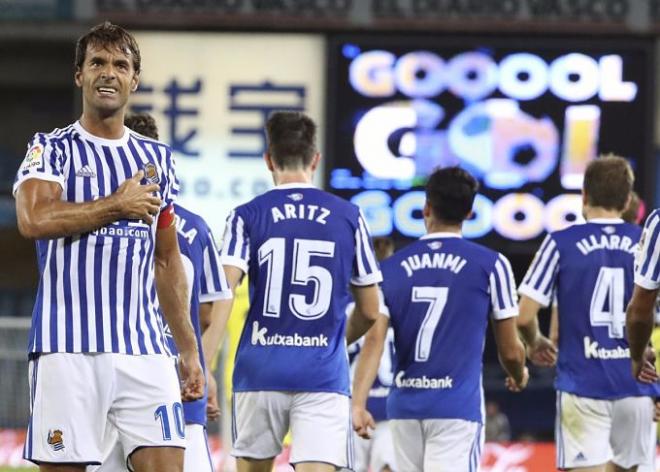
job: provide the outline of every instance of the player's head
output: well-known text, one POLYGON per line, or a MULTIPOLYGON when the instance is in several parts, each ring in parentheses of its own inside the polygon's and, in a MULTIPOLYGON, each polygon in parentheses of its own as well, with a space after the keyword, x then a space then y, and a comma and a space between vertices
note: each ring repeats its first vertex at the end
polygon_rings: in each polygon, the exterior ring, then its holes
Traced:
POLYGON ((159 139, 157 126, 154 118, 149 114, 144 112, 142 113, 135 113, 127 114, 124 119, 124 124, 125 126, 142 135, 154 139, 159 139))
POLYGON ((316 126, 312 119, 300 112, 286 111, 278 111, 271 114, 266 124, 267 145, 266 161, 270 171, 288 171, 315 170, 319 160, 319 155, 316 145, 316 126))
POLYGON ((632 191, 629 202, 621 217, 625 221, 634 224, 639 224, 643 217, 643 205, 639 196, 635 191, 632 191))
POLYGON ((583 187, 583 208, 599 208, 611 211, 623 212, 628 204, 634 181, 634 174, 628 161, 622 157, 609 154, 591 162, 585 171, 583 187))
POLYGON ((465 170, 458 167, 446 167, 434 171, 430 176, 426 185, 426 201, 423 213, 428 227, 431 221, 447 225, 459 225, 471 215, 473 203, 479 186, 475 178, 465 170))
POLYGON ((389 237, 374 237, 372 240, 377 259, 381 261, 387 258, 393 254, 394 250, 394 241, 389 237))
POLYGON ((110 115, 124 108, 128 100, 129 94, 137 89, 141 64, 141 59, 139 49, 134 37, 121 27, 106 21, 94 27, 79 39, 76 46, 75 65, 75 81, 77 86, 83 89, 83 113, 87 109, 93 109, 101 115, 110 115))

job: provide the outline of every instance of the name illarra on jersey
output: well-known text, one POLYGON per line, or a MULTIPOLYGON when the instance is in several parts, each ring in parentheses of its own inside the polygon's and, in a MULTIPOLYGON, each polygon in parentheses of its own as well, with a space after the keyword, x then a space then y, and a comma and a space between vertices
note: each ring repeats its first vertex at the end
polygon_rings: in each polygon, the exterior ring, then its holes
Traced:
POLYGON ((481 384, 483 350, 489 317, 499 320, 518 315, 513 274, 508 260, 502 255, 464 239, 453 233, 433 233, 425 236, 382 262, 383 277, 382 290, 394 333, 395 357, 394 377, 387 404, 388 419, 410 419, 451 418, 479 422, 483 421, 482 405, 483 395, 481 384))
MULTIPOLYGON (((168 354, 154 288, 154 254, 156 223, 150 225, 140 221, 119 220, 88 234, 37 241, 40 281, 33 316, 29 347, 30 353, 65 352, 109 352, 133 354, 168 354)), ((126 128, 122 138, 113 140, 94 137, 77 122, 65 128, 35 135, 15 179, 14 193, 24 181, 35 178, 57 183, 62 189, 62 198, 69 202, 87 202, 111 195, 125 181, 141 170, 146 174, 143 183, 157 183, 164 208, 172 204, 178 192, 171 150, 167 145, 134 133, 126 128)))
POLYGON ((641 229, 620 219, 591 219, 587 223, 574 225, 566 229, 549 234, 541 245, 518 291, 547 307, 556 292, 559 316, 559 353, 556 383, 556 389, 591 398, 612 399, 628 396, 656 395, 657 387, 640 384, 630 375, 630 354, 625 335, 625 311, 633 290, 634 257, 638 249, 641 229))
MULTIPOLYGON (((202 217, 175 203, 175 223, 177 231, 177 236, 187 281, 190 309, 191 322, 195 332, 201 366, 205 370, 205 363, 201 341, 201 334, 199 312, 200 304, 233 297, 227 283, 216 246, 210 229, 202 217)), ((200 399, 183 403, 185 423, 206 424, 207 391, 205 389, 204 396, 200 399)), ((177 352, 176 346, 167 324, 165 328, 169 346, 173 353, 177 352)))
POLYGON ((365 221, 357 206, 310 185, 297 183, 280 186, 235 209, 229 216, 221 253, 223 264, 236 266, 248 275, 251 302, 247 320, 239 343, 234 374, 234 391, 274 390, 301 391, 322 391, 349 394, 349 379, 344 338, 345 317, 344 310, 350 300, 348 285, 371 285, 379 282, 381 278, 365 221))

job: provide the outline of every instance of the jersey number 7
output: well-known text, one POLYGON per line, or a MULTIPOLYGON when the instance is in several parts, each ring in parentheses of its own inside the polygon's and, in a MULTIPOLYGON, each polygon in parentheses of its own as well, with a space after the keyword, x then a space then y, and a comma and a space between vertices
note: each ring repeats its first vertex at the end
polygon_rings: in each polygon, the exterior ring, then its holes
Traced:
POLYGON ((421 302, 428 303, 429 305, 424 318, 422 322, 416 339, 415 358, 415 362, 425 362, 429 360, 433 337, 447 301, 448 291, 448 287, 421 287, 415 286, 412 290, 412 302, 421 302))

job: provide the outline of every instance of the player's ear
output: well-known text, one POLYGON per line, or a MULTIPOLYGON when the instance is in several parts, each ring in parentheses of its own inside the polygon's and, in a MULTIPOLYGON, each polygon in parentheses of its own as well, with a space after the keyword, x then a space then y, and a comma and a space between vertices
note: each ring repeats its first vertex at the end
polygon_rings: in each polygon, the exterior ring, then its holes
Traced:
POLYGON ((314 172, 318 166, 320 162, 321 158, 321 156, 319 152, 316 152, 312 159, 310 166, 311 167, 311 171, 314 172))
POLYGON ((427 219, 431 217, 432 211, 428 201, 425 201, 425 203, 422 211, 424 219, 427 219))
POLYGON ((274 172, 274 170, 275 170, 273 165, 272 160, 268 152, 267 152, 265 153, 264 153, 263 157, 267 167, 270 172, 274 172))
POLYGON ((132 78, 131 81, 131 92, 135 92, 137 90, 139 83, 139 73, 137 72, 135 73, 134 73, 132 78))
POLYGON ((78 66, 74 74, 74 80, 77 87, 82 87, 82 72, 80 68, 78 66))

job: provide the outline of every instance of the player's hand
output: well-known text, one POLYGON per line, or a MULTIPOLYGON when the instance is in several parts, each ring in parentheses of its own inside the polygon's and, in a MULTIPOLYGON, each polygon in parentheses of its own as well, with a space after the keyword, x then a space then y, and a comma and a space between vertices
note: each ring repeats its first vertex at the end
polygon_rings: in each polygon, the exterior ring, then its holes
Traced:
POLYGON ((539 335, 534 344, 527 346, 527 356, 532 363, 538 366, 546 367, 550 367, 555 365, 557 358, 557 349, 554 343, 549 339, 543 335, 539 335))
POLYGON ((655 367, 655 353, 652 347, 646 347, 642 361, 632 360, 632 365, 633 375, 637 381, 644 383, 651 384, 658 381, 659 377, 655 367))
POLYGON ((220 416, 220 409, 218 403, 217 388, 217 384, 211 372, 207 372, 207 377, 206 375, 207 383, 208 398, 206 411, 207 413, 207 418, 209 421, 213 421, 217 420, 220 416))
POLYGON ((508 390, 512 392, 519 392, 523 390, 527 386, 529 379, 529 372, 526 366, 523 369, 523 373, 522 377, 518 383, 512 376, 507 376, 505 380, 505 384, 508 390))
POLYGON ((189 401, 198 399, 203 397, 204 392, 205 378, 199 359, 198 353, 195 350, 188 353, 181 353, 179 357, 179 370, 181 382, 181 395, 183 401, 189 401))
POLYGON ((139 170, 132 178, 125 180, 109 198, 113 198, 115 200, 122 218, 134 220, 143 220, 148 224, 152 224, 154 215, 158 214, 162 203, 160 198, 154 195, 161 189, 158 184, 150 184, 144 185, 140 183, 144 176, 144 171, 139 170))
POLYGON ((352 406, 352 415, 353 427, 356 433, 361 437, 365 439, 371 439, 371 430, 375 429, 375 422, 372 416, 365 408, 358 406, 352 406))

